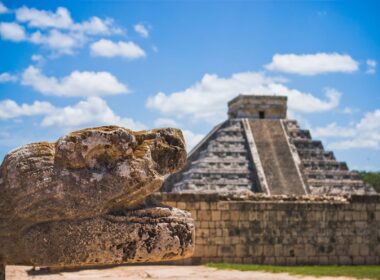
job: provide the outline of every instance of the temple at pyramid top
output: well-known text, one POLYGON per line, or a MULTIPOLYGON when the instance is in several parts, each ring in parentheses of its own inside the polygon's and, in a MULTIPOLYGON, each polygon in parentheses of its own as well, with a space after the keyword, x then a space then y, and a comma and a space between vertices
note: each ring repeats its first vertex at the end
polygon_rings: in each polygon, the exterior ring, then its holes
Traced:
POLYGON ((176 192, 232 191, 249 190, 270 195, 283 194, 328 194, 332 195, 353 194, 375 194, 373 187, 364 183, 360 178, 357 172, 349 170, 346 163, 337 161, 333 153, 325 150, 321 141, 313 140, 309 131, 300 128, 296 120, 287 120, 287 97, 281 96, 239 95, 228 103, 228 119, 214 127, 193 149, 188 155, 187 165, 179 172, 168 177, 163 186, 163 191, 176 192))
POLYGON ((285 119, 287 115, 287 97, 283 96, 249 95, 240 95, 228 102, 228 115, 230 119, 237 118, 269 119, 285 119))

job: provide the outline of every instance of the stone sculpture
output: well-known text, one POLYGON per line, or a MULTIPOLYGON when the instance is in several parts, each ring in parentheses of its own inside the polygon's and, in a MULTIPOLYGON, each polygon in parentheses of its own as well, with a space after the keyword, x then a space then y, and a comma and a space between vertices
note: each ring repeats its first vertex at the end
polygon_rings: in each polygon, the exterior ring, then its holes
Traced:
POLYGON ((175 172, 184 166, 186 159, 185 144, 180 130, 170 128, 136 132, 116 126, 106 126, 73 132, 61 138, 55 143, 40 142, 27 145, 12 151, 5 158, 0 169, 0 261, 4 264, 16 264, 42 266, 70 266, 172 260, 190 256, 194 249, 194 226, 190 214, 181 210, 158 205, 146 198, 161 187, 165 175, 175 172))

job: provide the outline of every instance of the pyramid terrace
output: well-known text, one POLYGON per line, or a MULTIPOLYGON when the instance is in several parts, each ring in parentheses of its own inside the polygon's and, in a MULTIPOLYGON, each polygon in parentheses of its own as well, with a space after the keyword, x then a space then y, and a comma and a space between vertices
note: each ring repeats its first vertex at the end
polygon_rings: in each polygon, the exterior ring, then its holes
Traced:
POLYGON ((163 187, 163 191, 174 192, 201 192, 208 191, 212 192, 250 190, 257 193, 264 193, 269 195, 288 194, 292 195, 319 194, 339 195, 350 194, 375 194, 374 189, 362 181, 357 172, 349 170, 347 164, 336 159, 332 151, 326 151, 321 141, 314 140, 309 131, 301 128, 296 120, 287 119, 287 97, 283 96, 247 95, 239 95, 228 103, 228 119, 214 127, 206 137, 189 153, 187 164, 183 170, 168 177, 163 187))

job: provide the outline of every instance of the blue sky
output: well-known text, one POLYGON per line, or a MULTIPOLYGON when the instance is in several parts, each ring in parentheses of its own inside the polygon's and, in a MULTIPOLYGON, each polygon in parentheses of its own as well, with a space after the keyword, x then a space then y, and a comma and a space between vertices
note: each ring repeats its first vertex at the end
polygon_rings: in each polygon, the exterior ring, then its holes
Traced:
POLYGON ((298 119, 302 127, 310 129, 315 139, 322 139, 326 148, 334 150, 338 159, 346 161, 353 169, 380 170, 380 81, 377 67, 380 60, 380 19, 378 15, 380 5, 378 1, 269 2, 261 1, 16 1, 3 1, 0 6, 0 157, 4 156, 9 150, 26 143, 46 140, 51 142, 71 130, 98 125, 115 124, 135 129, 146 129, 165 126, 179 126, 184 132, 189 148, 195 145, 214 125, 226 119, 227 101, 240 93, 251 94, 274 94, 287 95, 289 100, 289 117, 298 119))

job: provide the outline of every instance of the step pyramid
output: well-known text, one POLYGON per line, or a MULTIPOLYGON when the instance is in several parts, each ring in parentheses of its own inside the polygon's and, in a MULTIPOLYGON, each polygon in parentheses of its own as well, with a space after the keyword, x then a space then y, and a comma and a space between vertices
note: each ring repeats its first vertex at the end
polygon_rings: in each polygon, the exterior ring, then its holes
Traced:
POLYGON ((162 190, 172 192, 205 192, 234 191, 249 190, 270 195, 285 194, 303 195, 308 194, 326 194, 333 195, 356 194, 372 194, 376 193, 372 187, 361 180, 357 172, 349 170, 346 163, 337 161, 333 153, 325 150, 321 141, 313 140, 309 131, 300 128, 296 120, 287 120, 287 98, 283 96, 240 95, 228 103, 228 119, 214 128, 189 154, 187 165, 179 172, 168 177, 165 181, 162 190))

